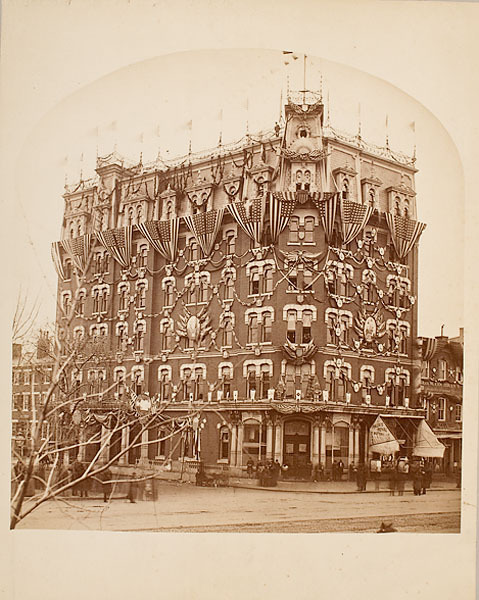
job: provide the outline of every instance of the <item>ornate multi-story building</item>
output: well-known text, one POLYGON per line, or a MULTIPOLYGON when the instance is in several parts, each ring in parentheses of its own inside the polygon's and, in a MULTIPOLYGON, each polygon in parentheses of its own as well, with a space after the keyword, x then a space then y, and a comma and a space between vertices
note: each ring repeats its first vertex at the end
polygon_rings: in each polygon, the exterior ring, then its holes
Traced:
MULTIPOLYGON (((228 465, 239 473, 249 458, 277 460, 290 466, 289 474, 301 474, 321 462, 327 470, 340 457, 346 465, 366 460, 394 444, 402 454, 411 454, 418 448, 419 424, 426 421, 420 390, 421 355, 417 340, 418 240, 425 226, 416 219, 415 159, 334 130, 326 120, 320 95, 309 93, 287 99, 284 120, 270 131, 174 161, 130 165, 116 153, 97 160, 96 177, 66 188, 62 240, 53 244, 53 256, 59 277, 57 326, 65 339, 87 337, 103 341, 104 358, 76 375, 97 399, 88 409, 100 414, 131 394, 147 404, 168 404, 167 413, 181 419, 199 408, 201 418, 192 419, 191 438, 149 444, 161 427, 142 437, 143 445, 120 458, 120 464, 172 459, 174 467, 188 458, 228 465), (65 315, 74 304, 76 313, 67 328, 65 315)), ((117 449, 127 444, 128 434, 113 440, 117 449)))
POLYGON ((462 460, 462 430, 463 408, 463 357, 464 331, 461 327, 459 337, 451 338, 441 335, 434 338, 422 338, 422 354, 423 360, 421 390, 426 410, 426 418, 433 431, 445 446, 443 460, 438 462, 444 472, 451 475, 461 468, 462 460))

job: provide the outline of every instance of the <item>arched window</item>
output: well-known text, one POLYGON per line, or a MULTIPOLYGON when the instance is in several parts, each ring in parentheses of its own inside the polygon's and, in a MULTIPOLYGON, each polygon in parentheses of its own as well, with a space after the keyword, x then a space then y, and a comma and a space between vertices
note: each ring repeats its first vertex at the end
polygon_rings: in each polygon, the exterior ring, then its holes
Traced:
POLYGON ((103 287, 100 299, 100 312, 107 312, 107 300, 108 296, 107 289, 103 287))
POLYGON ((73 224, 70 229, 70 238, 73 239, 74 237, 74 229, 73 224))
POLYGON ((369 205, 372 207, 376 206, 375 205, 376 196, 375 191, 374 189, 370 189, 369 192, 369 205))
POLYGON ((309 216, 305 218, 304 223, 304 229, 305 233, 304 242, 307 243, 314 243, 314 223, 315 225, 314 217, 309 216))
POLYGON ((98 288, 96 288, 95 290, 94 288, 93 299, 93 313, 96 314, 100 312, 100 292, 98 288))
POLYGON ((161 325, 161 346, 164 351, 173 349, 173 339, 174 333, 172 324, 169 319, 165 319, 161 325))
POLYGON ((289 243, 299 243, 299 217, 291 217, 289 221, 289 243))
POLYGON ((144 283, 139 283, 137 287, 137 308, 141 308, 142 309, 146 307, 146 284, 144 283))
POLYGON ((134 223, 134 212, 133 207, 131 207, 128 209, 127 218, 127 224, 128 226, 132 226, 134 223))
POLYGON ((145 328, 143 323, 138 323, 136 328, 135 341, 135 351, 143 351, 144 349, 144 342, 145 328))
POLYGON ((232 347, 233 343, 233 325, 232 318, 228 316, 224 318, 223 325, 223 347, 232 347))
POLYGON ((312 323, 313 315, 312 311, 305 310, 302 314, 302 344, 306 344, 312 341, 312 323))
POLYGON ((174 289, 173 282, 171 281, 166 281, 164 285, 164 305, 167 306, 173 306, 174 302, 174 289))
POLYGON ((249 316, 248 329, 248 343, 258 343, 259 339, 258 330, 258 316, 254 313, 249 316))
POLYGON ((342 186, 343 198, 347 198, 349 194, 349 181, 346 177, 345 179, 344 177, 342 186))
POLYGON ((262 322, 262 337, 261 342, 268 343, 272 341, 272 315, 268 312, 264 312, 262 316, 263 317, 262 322))
POLYGON ((302 190, 303 176, 303 174, 301 170, 297 170, 296 173, 295 179, 296 189, 298 191, 302 190))
POLYGON ((287 310, 287 340, 292 343, 296 343, 296 320, 297 316, 296 311, 292 310, 287 310))
POLYGON ((64 263, 64 276, 65 280, 70 280, 72 276, 72 264, 70 259, 66 259, 64 263))
POLYGON ((250 287, 249 294, 251 295, 255 295, 259 294, 259 282, 260 278, 259 273, 259 268, 257 267, 252 267, 250 270, 250 287))
POLYGON ((273 268, 269 266, 264 268, 263 273, 263 293, 271 293, 273 290, 273 268))
POLYGON ((259 394, 259 398, 264 399, 268 398, 268 391, 270 387, 270 369, 268 364, 263 364, 260 371, 259 394))
POLYGON ((231 397, 231 388, 232 370, 230 366, 223 366, 221 369, 221 374, 223 398, 227 400, 231 397))
POLYGON ((122 285, 119 289, 119 310, 126 310, 128 309, 129 301, 128 288, 126 284, 122 285))
POLYGON ((247 368, 247 375, 246 382, 247 386, 246 393, 247 398, 250 399, 255 395, 257 387, 256 374, 256 369, 255 365, 249 365, 247 368))
POLYGON ((136 211, 136 223, 140 223, 142 219, 142 206, 140 205, 138 205, 136 211))
POLYGON ((304 183, 303 188, 305 191, 309 191, 310 190, 311 182, 311 172, 308 170, 306 170, 304 174, 304 183))
POLYGON ((189 246, 190 250, 190 259, 191 261, 195 261, 199 259, 199 250, 197 242, 193 239, 191 239, 190 242, 189 246))
POLYGON ((128 329, 127 325, 124 321, 117 324, 117 349, 119 352, 123 352, 127 350, 128 334, 127 336, 128 329))
POLYGON ((146 245, 140 245, 138 249, 137 255, 137 259, 136 263, 139 268, 146 267, 147 265, 148 246, 146 245))
POLYGON ((234 231, 228 231, 226 234, 226 253, 227 255, 231 255, 235 253, 235 235, 234 231))
POLYGON ((257 197, 259 197, 263 196, 265 188, 265 182, 264 177, 259 177, 256 183, 257 183, 257 197))
POLYGON ((225 276, 224 289, 223 287, 224 293, 224 299, 233 299, 234 297, 234 279, 232 273, 227 273, 225 276))
POLYGON ((85 311, 86 293, 83 289, 82 291, 80 291, 78 295, 77 306, 77 314, 82 317, 85 315, 85 311))
POLYGON ((208 281, 206 277, 201 275, 200 279, 199 300, 199 302, 207 302, 208 300, 208 281))

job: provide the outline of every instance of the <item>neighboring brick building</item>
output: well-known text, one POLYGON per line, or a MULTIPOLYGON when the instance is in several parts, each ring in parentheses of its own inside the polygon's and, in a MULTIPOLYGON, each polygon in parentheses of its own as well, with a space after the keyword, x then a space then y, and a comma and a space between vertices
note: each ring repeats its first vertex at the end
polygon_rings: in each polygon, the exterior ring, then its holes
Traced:
MULTIPOLYGON (((174 469, 180 456, 199 457, 208 464, 226 463, 239 472, 249 459, 276 459, 290 466, 290 473, 300 475, 321 461, 329 470, 332 460, 341 458, 346 465, 371 458, 382 442, 369 430, 380 414, 404 455, 414 452, 419 421, 425 418, 419 393, 421 360, 417 343, 418 240, 424 226, 416 221, 415 173, 414 158, 366 144, 360 137, 340 133, 324 122, 323 105, 318 95, 308 94, 306 98, 290 99, 285 108, 285 125, 258 136, 247 136, 239 142, 167 163, 128 165, 115 153, 97 160, 96 178, 66 188, 62 240, 52 246, 59 279, 57 324, 64 339, 91 338, 103 344, 103 359, 76 374, 78 386, 93 396, 88 406, 100 414, 128 396, 128 387, 157 401, 170 401, 169 413, 185 419, 192 408, 201 407, 201 419, 192 423, 191 439, 146 445, 121 459, 121 463, 173 458, 174 469), (76 315, 68 329, 64 322, 77 296, 76 315), (116 381, 115 392, 103 393, 116 381)), ((110 454, 127 443, 127 436, 112 441, 110 454)))
POLYGON ((462 455, 463 384, 463 359, 464 331, 461 327, 459 336, 455 338, 449 338, 443 335, 432 338, 422 338, 422 353, 423 361, 421 391, 426 409, 426 417, 429 424, 439 439, 446 447, 443 460, 437 462, 446 474, 453 474, 461 467, 462 455))
MULTIPOLYGON (((52 378, 53 362, 50 350, 50 341, 48 335, 41 331, 35 351, 31 352, 25 349, 21 344, 15 343, 12 347, 12 449, 13 457, 27 455, 31 447, 32 433, 34 425, 38 418, 38 413, 45 399, 52 378)), ((42 439, 47 439, 48 433, 48 424, 44 422, 42 430, 42 439)))

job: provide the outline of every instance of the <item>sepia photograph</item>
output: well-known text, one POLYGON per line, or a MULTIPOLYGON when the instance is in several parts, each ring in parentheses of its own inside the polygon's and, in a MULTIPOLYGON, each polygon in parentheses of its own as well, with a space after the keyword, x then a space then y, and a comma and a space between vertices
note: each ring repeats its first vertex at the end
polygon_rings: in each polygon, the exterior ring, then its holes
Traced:
MULTIPOLYGON (((8 527, 10 535, 73 536, 94 535, 99 544, 115 543, 109 535, 148 534, 152 544, 172 540, 176 551, 205 539, 197 534, 235 534, 207 538, 250 544, 251 537, 275 545, 273 534, 309 534, 279 538, 299 556, 302 539, 309 549, 326 540, 388 540, 399 556, 423 540, 426 546, 475 534, 475 524, 464 530, 465 488, 474 494, 477 465, 477 388, 466 386, 468 345, 476 333, 466 327, 465 293, 466 215, 464 164, 449 131, 428 106, 390 81, 342 59, 279 36, 275 46, 183 47, 119 61, 116 68, 96 68, 94 78, 72 73, 69 93, 53 93, 47 109, 32 111, 12 166, 9 208, 13 223, 10 327, 8 459, 8 527), (463 425, 469 413, 472 436, 463 445, 463 425), (465 460, 474 479, 465 480, 465 460), (372 538, 356 534, 394 534, 372 538)), ((77 3, 44 3, 57 16, 77 3)), ((173 596, 193 598, 213 597, 207 590, 173 596)), ((100 15, 117 3, 104 1, 93 11, 100 15)), ((34 14, 42 3, 26 3, 23 12, 34 14)))

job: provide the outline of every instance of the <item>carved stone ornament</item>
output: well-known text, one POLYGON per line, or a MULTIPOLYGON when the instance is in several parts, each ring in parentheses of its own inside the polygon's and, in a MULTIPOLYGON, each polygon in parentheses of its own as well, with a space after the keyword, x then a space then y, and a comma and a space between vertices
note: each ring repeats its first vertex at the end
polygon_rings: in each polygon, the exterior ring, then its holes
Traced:
POLYGON ((353 388, 356 393, 359 392, 360 387, 359 383, 354 383, 353 386, 353 388))

